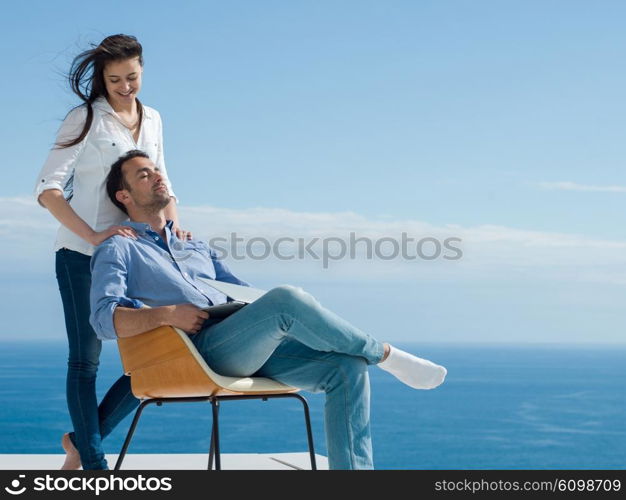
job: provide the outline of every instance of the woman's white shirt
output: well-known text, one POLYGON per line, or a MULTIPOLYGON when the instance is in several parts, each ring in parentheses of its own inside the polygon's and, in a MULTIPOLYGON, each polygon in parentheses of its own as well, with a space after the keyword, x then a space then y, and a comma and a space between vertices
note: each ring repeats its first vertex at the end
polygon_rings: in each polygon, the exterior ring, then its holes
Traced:
MULTIPOLYGON (((143 118, 138 139, 135 141, 130 130, 122 124, 121 120, 105 98, 100 97, 93 104, 93 122, 87 135, 79 144, 66 148, 53 147, 40 172, 35 190, 37 199, 42 192, 49 189, 57 189, 63 192, 68 180, 73 173, 73 194, 69 203, 77 214, 95 231, 101 231, 112 225, 118 224, 127 219, 127 215, 111 202, 106 191, 106 179, 112 164, 128 150, 139 149, 145 152, 160 170, 170 195, 175 197, 166 171, 163 152, 163 138, 161 117, 157 111, 143 104, 143 118)), ((86 105, 82 105, 72 110, 64 120, 57 134, 57 143, 62 143, 77 137, 81 131, 87 115, 86 105)), ((62 224, 58 231, 54 249, 67 248, 88 255, 93 255, 94 247, 67 228, 62 224)))

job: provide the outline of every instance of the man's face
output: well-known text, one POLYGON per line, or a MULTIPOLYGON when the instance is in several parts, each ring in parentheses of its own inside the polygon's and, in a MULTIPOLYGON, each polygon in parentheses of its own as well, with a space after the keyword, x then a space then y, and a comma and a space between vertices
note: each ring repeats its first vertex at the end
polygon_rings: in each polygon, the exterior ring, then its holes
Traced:
POLYGON ((125 204, 129 212, 134 209, 138 209, 146 213, 155 213, 167 206, 170 200, 170 196, 162 177, 158 169, 149 158, 135 157, 125 162, 122 166, 122 172, 127 188, 118 192, 117 196, 120 201, 125 204))

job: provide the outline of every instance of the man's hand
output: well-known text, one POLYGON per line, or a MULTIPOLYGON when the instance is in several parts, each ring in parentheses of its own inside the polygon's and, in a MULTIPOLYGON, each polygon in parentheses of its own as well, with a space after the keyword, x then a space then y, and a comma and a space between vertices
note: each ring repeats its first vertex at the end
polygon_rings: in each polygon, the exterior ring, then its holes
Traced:
POLYGON ((168 312, 168 323, 175 327, 179 328, 188 333, 198 333, 202 326, 205 320, 209 318, 209 313, 192 304, 179 304, 177 305, 165 306, 168 312))
POLYGON ((154 308, 146 307, 137 309, 119 306, 115 308, 113 320, 116 333, 118 337, 131 337, 162 326, 170 325, 179 328, 188 333, 198 333, 209 314, 201 309, 192 304, 186 303, 177 305, 159 306, 154 308))

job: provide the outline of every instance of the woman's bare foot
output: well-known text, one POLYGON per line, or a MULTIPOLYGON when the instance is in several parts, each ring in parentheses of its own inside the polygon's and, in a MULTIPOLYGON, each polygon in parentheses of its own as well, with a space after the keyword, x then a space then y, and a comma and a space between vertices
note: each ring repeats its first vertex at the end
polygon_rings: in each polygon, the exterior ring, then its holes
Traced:
POLYGON ((69 433, 65 433, 62 438, 62 446, 66 453, 66 458, 61 470, 77 470, 81 468, 81 462, 79 454, 77 449, 76 449, 69 436, 69 433))

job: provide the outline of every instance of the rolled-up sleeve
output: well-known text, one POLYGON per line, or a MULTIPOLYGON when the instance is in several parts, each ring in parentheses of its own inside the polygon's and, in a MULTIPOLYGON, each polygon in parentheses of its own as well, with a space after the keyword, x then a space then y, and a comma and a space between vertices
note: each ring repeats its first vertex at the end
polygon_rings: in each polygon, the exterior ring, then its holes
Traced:
POLYGON ((164 156, 164 151, 163 130, 162 121, 159 113, 155 110, 153 110, 156 121, 157 119, 158 139, 158 143, 157 158, 155 164, 159 169, 164 178, 165 183, 169 193, 174 199, 176 203, 178 203, 178 199, 176 195, 173 191, 172 185, 166 170, 164 156))
POLYGON ((128 261, 116 244, 115 240, 121 237, 113 237, 97 247, 91 260, 91 266, 92 280, 90 296, 90 303, 91 309, 90 322, 100 340, 113 340, 117 338, 113 318, 116 307, 120 306, 139 309, 145 305, 141 301, 127 297, 127 287, 128 261))
POLYGON ((81 106, 70 111, 58 130, 55 146, 51 149, 45 162, 38 176, 34 192, 35 197, 39 203, 39 197, 45 190, 52 189, 57 189, 63 192, 65 184, 72 172, 75 164, 82 152, 86 141, 85 139, 77 144, 66 148, 62 148, 57 145, 71 140, 77 137, 81 132, 85 122, 87 112, 85 106, 81 106))

